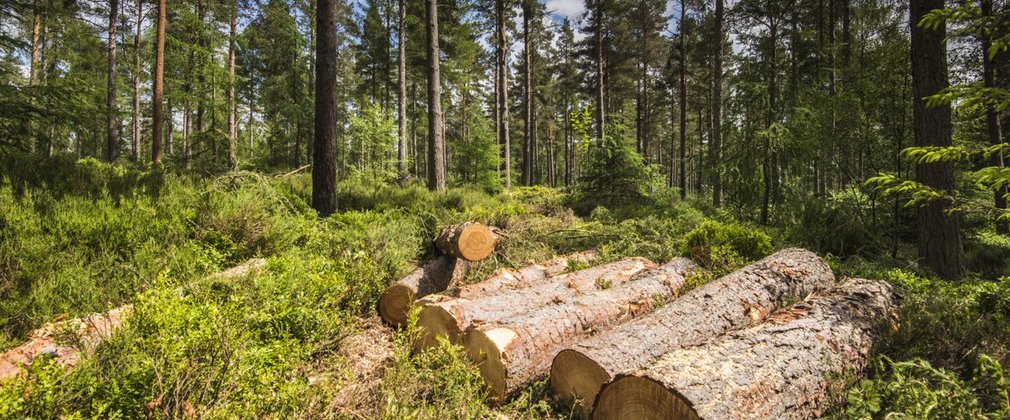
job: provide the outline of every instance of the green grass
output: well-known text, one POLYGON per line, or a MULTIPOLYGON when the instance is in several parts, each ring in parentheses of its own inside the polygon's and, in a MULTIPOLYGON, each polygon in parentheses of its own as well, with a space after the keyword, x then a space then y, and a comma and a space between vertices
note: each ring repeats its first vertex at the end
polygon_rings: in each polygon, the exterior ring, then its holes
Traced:
MULTIPOLYGON (((807 243, 804 237, 739 223, 722 211, 666 199, 613 210, 598 206, 584 218, 574 215, 563 192, 542 187, 520 188, 496 196, 464 187, 433 194, 417 185, 391 186, 355 176, 338 184, 340 212, 321 221, 308 206, 310 180, 306 174, 282 178, 245 171, 207 180, 88 162, 35 162, 53 172, 48 177, 7 162, 0 189, 0 346, 8 348, 21 342, 29 331, 59 314, 79 316, 131 302, 137 309, 124 328, 69 374, 48 362, 38 363, 19 379, 0 386, 0 417, 89 418, 185 417, 193 413, 202 418, 273 417, 487 418, 502 415, 514 418, 569 418, 571 409, 556 405, 544 383, 536 384, 502 406, 487 406, 477 374, 458 347, 447 346, 421 355, 410 356, 411 328, 397 332, 374 331, 389 349, 388 366, 373 373, 371 390, 358 390, 361 380, 348 339, 362 333, 384 287, 433 253, 429 243, 442 225, 474 219, 508 230, 494 257, 467 278, 475 282, 497 268, 590 248, 600 249, 603 262, 638 255, 663 263, 676 256, 691 256, 708 270, 688 280, 694 288, 782 247, 807 243), (266 257, 267 269, 238 278, 207 277, 212 273, 253 257, 266 257), (348 397, 371 401, 363 413, 338 410, 348 397), (66 185, 54 187, 65 176, 77 177, 66 185)), ((831 260, 839 273, 889 280, 904 296, 901 325, 877 344, 875 361, 865 381, 848 383, 848 399, 834 412, 837 417, 881 416, 889 412, 919 416, 962 410, 969 418, 1006 413, 1006 380, 1002 373, 1010 351, 1010 282, 979 279, 958 283, 940 281, 896 261, 870 261, 857 258, 831 260), (912 403, 921 400, 940 401, 935 405, 912 403)), ((986 243, 998 246, 1008 241, 986 234, 986 243)))

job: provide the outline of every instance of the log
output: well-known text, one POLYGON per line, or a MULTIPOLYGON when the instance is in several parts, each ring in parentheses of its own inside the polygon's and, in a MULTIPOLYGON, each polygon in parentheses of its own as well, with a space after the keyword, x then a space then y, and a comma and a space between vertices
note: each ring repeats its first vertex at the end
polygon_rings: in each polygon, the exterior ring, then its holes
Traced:
POLYGON ((559 350, 596 331, 604 330, 653 311, 656 307, 676 298, 688 275, 699 267, 688 258, 676 258, 664 266, 639 273, 633 280, 592 294, 574 296, 563 302, 549 304, 537 310, 516 316, 501 322, 471 326, 464 335, 464 346, 471 358, 477 365, 489 391, 490 398, 497 402, 547 375, 552 360, 559 350))
POLYGON ((476 222, 465 222, 465 223, 444 227, 435 241, 436 247, 446 255, 472 262, 482 261, 491 255, 495 246, 495 235, 487 226, 476 222))
POLYGON ((508 290, 525 288, 546 282, 550 278, 563 273, 574 263, 581 264, 590 264, 598 258, 598 252, 594 250, 589 250, 556 258, 516 269, 500 269, 487 279, 481 282, 460 287, 458 296, 462 298, 474 299, 508 290))
POLYGON ((573 402, 581 413, 585 414, 601 386, 616 375, 637 369, 676 348, 701 344, 728 331, 751 325, 763 320, 771 312, 803 299, 815 291, 834 285, 835 277, 830 267, 812 252, 799 249, 785 249, 692 291, 651 314, 575 344, 559 352, 551 365, 550 381, 553 391, 564 400, 573 402))
POLYGON ((579 294, 593 293, 603 287, 617 285, 628 281, 641 271, 657 267, 655 263, 643 258, 629 258, 624 260, 554 277, 550 282, 528 288, 508 291, 472 300, 461 298, 435 298, 423 305, 418 320, 421 335, 415 344, 414 350, 419 351, 436 346, 438 337, 445 337, 450 343, 459 344, 462 340, 462 333, 471 325, 498 321, 537 309, 552 302, 562 302, 566 299, 579 294))
MULTIPOLYGON (((47 355, 52 356, 56 364, 68 370, 73 369, 85 354, 92 352, 103 341, 121 329, 126 319, 133 314, 134 308, 133 304, 127 304, 102 313, 92 314, 78 318, 64 319, 60 317, 30 332, 26 342, 0 355, 0 382, 16 378, 40 356, 47 355)), ((249 260, 232 268, 210 275, 206 279, 229 279, 242 277, 266 268, 267 260, 258 258, 249 260)), ((185 290, 181 288, 176 291, 181 294, 185 290)))
POLYGON ((860 279, 846 279, 837 288, 818 294, 799 304, 774 314, 762 324, 729 334, 702 346, 674 350, 638 371, 620 375, 601 390, 593 412, 593 419, 700 419, 811 418, 823 416, 830 405, 830 384, 842 373, 863 370, 874 340, 880 332, 883 321, 895 319, 898 298, 887 283, 860 279))
POLYGON ((464 277, 469 269, 469 263, 450 256, 439 256, 429 261, 423 266, 416 269, 400 280, 388 286, 381 296, 379 302, 379 313, 384 320, 394 326, 403 325, 407 320, 410 311, 416 300, 425 296, 444 291, 458 282, 464 277))

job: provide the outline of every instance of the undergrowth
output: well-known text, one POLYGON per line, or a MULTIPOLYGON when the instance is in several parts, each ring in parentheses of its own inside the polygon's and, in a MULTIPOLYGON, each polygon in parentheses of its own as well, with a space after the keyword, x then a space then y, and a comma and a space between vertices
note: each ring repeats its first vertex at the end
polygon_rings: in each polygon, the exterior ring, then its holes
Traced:
MULTIPOLYGON (((657 190, 628 207, 615 201, 593 204, 584 191, 569 194, 543 187, 517 188, 495 195, 466 187, 432 194, 419 185, 393 186, 357 174, 338 184, 340 212, 320 221, 309 207, 309 175, 278 176, 243 171, 207 180, 87 161, 56 160, 37 163, 52 173, 22 176, 17 164, 3 160, 0 184, 0 347, 9 348, 21 342, 29 331, 62 314, 78 316, 133 302, 136 309, 123 330, 102 344, 69 373, 47 361, 36 363, 18 379, 0 385, 0 417, 129 418, 339 417, 430 418, 569 418, 571 408, 555 405, 545 383, 537 383, 499 407, 486 404, 478 375, 459 348, 448 344, 418 355, 410 354, 412 327, 390 334, 392 355, 376 382, 379 402, 366 413, 349 413, 334 409, 346 390, 341 383, 316 379, 316 371, 348 372, 340 341, 358 332, 362 319, 370 318, 383 287, 434 253, 430 243, 442 225, 475 219, 505 231, 494 257, 472 272, 466 281, 477 281, 499 267, 516 267, 552 256, 594 248, 601 252, 601 263, 636 255, 662 263, 680 255, 692 258, 706 269, 687 280, 695 288, 785 246, 806 245, 828 255, 839 274, 889 280, 903 296, 901 325, 878 342, 866 380, 850 385, 846 402, 834 411, 836 417, 881 417, 893 412, 912 417, 995 418, 1008 415, 1006 367, 1010 353, 1010 280, 975 279, 959 283, 944 282, 894 260, 868 260, 839 251, 857 248, 859 235, 847 235, 845 245, 814 241, 810 235, 739 223, 722 210, 676 200, 670 190, 657 190), (231 280, 207 275, 253 257, 267 258, 266 269, 231 280), (568 205, 575 201, 585 210, 580 218, 568 205)), ((988 247, 976 260, 999 257, 1010 242, 998 235, 980 234, 978 241, 988 247)))

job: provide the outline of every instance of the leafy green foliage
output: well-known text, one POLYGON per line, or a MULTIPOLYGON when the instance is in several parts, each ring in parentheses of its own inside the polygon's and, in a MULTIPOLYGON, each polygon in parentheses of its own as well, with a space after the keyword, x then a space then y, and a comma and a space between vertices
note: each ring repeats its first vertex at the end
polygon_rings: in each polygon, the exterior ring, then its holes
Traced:
POLYGON ((720 272, 728 272, 750 261, 766 256, 772 252, 772 241, 770 236, 756 229, 737 224, 726 224, 710 219, 705 221, 685 235, 686 250, 697 261, 720 272))
POLYGON ((898 362, 885 357, 877 362, 876 370, 885 373, 882 377, 863 381, 848 391, 848 405, 844 414, 850 418, 874 418, 882 415, 918 418, 973 419, 984 418, 1005 418, 1010 415, 1010 384, 1003 365, 988 356, 981 356, 979 368, 970 381, 965 381, 952 372, 932 367, 927 361, 920 359, 898 362), (974 390, 984 384, 993 386, 993 394, 979 397, 974 390))
POLYGON ((645 165, 641 156, 635 151, 628 138, 627 128, 617 123, 608 127, 607 137, 590 149, 588 161, 585 163, 579 185, 579 192, 574 198, 573 208, 580 213, 588 213, 593 207, 600 205, 611 208, 640 205, 648 200, 648 188, 652 180, 653 175, 645 165))

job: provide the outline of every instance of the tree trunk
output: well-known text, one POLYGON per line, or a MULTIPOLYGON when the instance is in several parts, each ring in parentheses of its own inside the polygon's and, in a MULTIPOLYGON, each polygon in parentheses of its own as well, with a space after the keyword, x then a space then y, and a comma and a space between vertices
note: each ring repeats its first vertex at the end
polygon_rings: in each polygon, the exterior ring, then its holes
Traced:
POLYGON ((133 95, 131 150, 132 156, 132 160, 136 162, 140 160, 140 139, 141 135, 140 82, 141 60, 141 36, 143 17, 143 2, 139 0, 136 3, 137 8, 136 25, 134 36, 134 53, 133 86, 134 90, 133 95))
POLYGON ((651 315, 626 324, 562 350, 555 358, 551 370, 551 387, 557 395, 570 400, 593 401, 601 386, 618 374, 638 369, 673 349, 698 345, 728 331, 755 324, 777 309, 803 298, 815 291, 829 287, 836 281, 830 267, 812 252, 787 248, 729 275, 705 285, 668 304, 651 315))
POLYGON ((511 168, 510 121, 508 90, 508 43, 505 19, 506 19, 504 0, 495 0, 496 10, 497 37, 498 41, 497 50, 498 82, 500 92, 498 105, 501 122, 500 130, 501 144, 503 151, 504 184, 506 190, 511 188, 512 179, 511 168))
POLYGON ((29 73, 30 85, 34 86, 38 83, 40 70, 40 56, 42 45, 40 41, 42 29, 42 14, 41 7, 38 0, 33 0, 32 35, 30 57, 30 66, 29 73))
POLYGON ((111 162, 117 157, 119 144, 118 135, 117 103, 116 98, 116 86, 117 82, 116 59, 117 46, 116 31, 118 22, 119 0, 109 0, 108 44, 107 98, 107 138, 106 161, 111 162))
POLYGON ((316 45, 315 110, 312 179, 312 205, 321 217, 327 217, 335 211, 337 206, 336 187, 336 171, 337 161, 336 138, 337 132, 336 93, 337 49, 338 43, 336 31, 337 7, 337 0, 317 0, 316 25, 317 40, 316 45))
POLYGON ((642 258, 630 258, 621 261, 555 277, 548 283, 524 289, 507 291, 471 300, 467 299, 435 299, 423 307, 418 320, 418 326, 422 328, 422 335, 414 347, 417 351, 437 346, 437 337, 443 336, 453 343, 460 343, 463 333, 470 325, 499 321, 537 309, 552 302, 562 301, 578 294, 587 294, 601 289, 603 285, 617 285, 628 281, 641 271, 655 267, 654 263, 642 258))
POLYGON ((159 0, 158 5, 158 12, 154 77, 153 85, 152 136, 152 159, 154 166, 160 167, 162 158, 162 142, 163 122, 162 109, 164 78, 164 65, 165 33, 167 24, 166 13, 166 0, 159 0))
POLYGON ((428 63, 427 79, 428 87, 428 165, 427 171, 428 177, 428 189, 435 191, 444 191, 446 187, 444 130, 443 115, 441 107, 440 58, 438 23, 438 5, 437 0, 425 0, 426 10, 427 57, 428 63))
POLYGON ((442 229, 435 241, 437 248, 445 254, 454 257, 474 262, 483 260, 490 256, 494 250, 496 239, 494 233, 485 225, 475 222, 466 222, 461 224, 448 226, 442 229))
POLYGON ((722 65, 723 53, 723 32, 724 10, 724 0, 715 0, 714 31, 717 45, 714 52, 712 73, 713 81, 712 120, 710 163, 712 170, 712 188, 713 206, 722 207, 722 181, 721 176, 722 154, 722 87, 723 69, 722 65))
POLYGON ((651 312, 658 306, 677 297, 679 290, 684 286, 687 275, 699 267, 688 258, 676 258, 664 266, 639 273, 631 281, 588 294, 568 297, 526 313, 497 322, 474 325, 466 331, 464 346, 471 358, 478 366, 493 400, 500 401, 536 380, 546 376, 554 356, 561 349, 594 332, 599 331, 651 312))
POLYGON ((473 300, 509 290, 514 290, 532 287, 546 282, 551 278, 565 272, 574 265, 589 265, 599 257, 596 250, 591 250, 556 258, 516 269, 502 269, 497 271, 487 279, 478 283, 462 286, 458 294, 459 298, 473 300))
POLYGON ((525 112, 524 121, 523 167, 523 185, 532 186, 535 181, 535 173, 536 168, 534 163, 536 151, 536 129, 534 103, 533 56, 532 48, 534 48, 530 26, 531 22, 530 17, 532 10, 531 0, 523 0, 522 4, 523 22, 524 62, 525 81, 524 86, 524 108, 525 112))
POLYGON ((408 176, 407 161, 407 126, 406 103, 407 90, 406 81, 406 0, 398 0, 398 7, 398 105, 398 169, 401 182, 405 182, 408 176))
MULTIPOLYGON (((947 74, 947 61, 945 43, 946 32, 945 25, 941 24, 935 31, 917 25, 928 12, 945 7, 943 0, 922 0, 910 2, 911 50, 915 132, 916 146, 950 146, 952 142, 951 110, 949 105, 927 107, 925 98, 938 93, 949 86, 947 74)), ((958 216, 946 213, 952 203, 945 199, 936 199, 919 208, 918 232, 919 236, 919 257, 923 259, 925 264, 947 280, 959 278, 964 274, 963 253, 958 216)), ((948 162, 916 164, 916 180, 927 186, 950 194, 956 188, 953 162, 948 162)))
POLYGON ((378 308, 382 319, 395 326, 403 325, 407 321, 410 310, 417 299, 436 293, 443 292, 459 282, 468 272, 470 265, 463 261, 449 256, 440 256, 430 261, 423 266, 416 269, 405 277, 389 286, 380 297, 378 308))
POLYGON ((686 161, 686 138, 687 134, 686 123, 686 118, 687 114, 686 109, 687 96, 686 77, 686 30, 684 26, 686 15, 686 0, 680 0, 681 6, 679 24, 679 51, 680 55, 679 59, 680 63, 679 76, 679 113, 680 117, 679 126, 679 155, 678 159, 680 196, 682 200, 687 198, 686 161))
POLYGON ((874 341, 880 333, 881 319, 895 320, 898 298, 887 283, 860 279, 848 279, 832 290, 814 295, 805 301, 773 315, 766 323, 727 335, 705 345, 672 350, 644 368, 620 376, 602 389, 595 406, 593 419, 650 419, 675 418, 693 419, 770 418, 814 418, 823 416, 831 406, 831 388, 839 376, 854 370, 858 372, 865 367, 874 341))
POLYGON ((605 94, 604 51, 603 35, 604 25, 603 0, 596 0, 596 7, 594 11, 596 23, 595 37, 596 45, 596 75, 597 93, 596 97, 597 107, 596 112, 597 138, 598 142, 602 144, 605 134, 605 94))
POLYGON ((851 29, 851 0, 842 0, 842 32, 843 54, 843 64, 844 68, 848 68, 851 63, 852 54, 851 29))
MULTIPOLYGON (((995 77, 995 60, 990 58, 988 53, 992 43, 989 35, 983 33, 982 37, 983 70, 984 88, 996 88, 995 77)), ((993 104, 988 104, 986 110, 986 123, 988 139, 993 145, 1003 143, 1001 123, 998 112, 993 104)), ((1007 198, 1008 190, 1005 186, 996 190, 994 194, 994 207, 999 210, 1007 210, 1007 198)), ((984 17, 993 17, 992 0, 980 0, 981 11, 984 17)), ((1010 233, 1010 224, 1005 220, 996 219, 995 223, 997 233, 1006 234, 1010 233)), ((1004 167, 1004 153, 1001 151, 993 157, 993 166, 1004 167)))
POLYGON ((229 77, 229 100, 228 130, 229 148, 228 152, 230 169, 234 171, 238 169, 237 136, 238 136, 237 119, 237 109, 238 107, 236 89, 236 60, 237 38, 238 3, 236 0, 232 14, 230 23, 229 44, 229 61, 228 65, 229 77))

